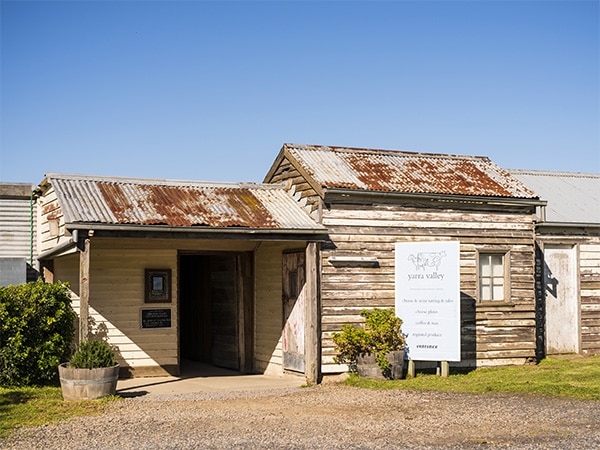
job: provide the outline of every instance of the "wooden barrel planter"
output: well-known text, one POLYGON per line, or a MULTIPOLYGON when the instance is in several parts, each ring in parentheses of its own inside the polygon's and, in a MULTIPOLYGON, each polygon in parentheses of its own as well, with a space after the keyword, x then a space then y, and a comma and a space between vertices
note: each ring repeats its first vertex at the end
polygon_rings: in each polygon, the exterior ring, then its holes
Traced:
POLYGON ((119 364, 111 367, 88 369, 69 367, 68 363, 62 363, 58 368, 61 387, 64 400, 70 401, 75 400, 88 400, 100 398, 115 394, 119 372, 119 364))
POLYGON ((405 354, 404 350, 390 352, 386 355, 387 361, 391 364, 391 368, 384 373, 377 363, 375 354, 369 353, 358 355, 356 365, 357 372, 360 377, 380 380, 393 379, 402 379, 404 376, 404 358, 405 354))

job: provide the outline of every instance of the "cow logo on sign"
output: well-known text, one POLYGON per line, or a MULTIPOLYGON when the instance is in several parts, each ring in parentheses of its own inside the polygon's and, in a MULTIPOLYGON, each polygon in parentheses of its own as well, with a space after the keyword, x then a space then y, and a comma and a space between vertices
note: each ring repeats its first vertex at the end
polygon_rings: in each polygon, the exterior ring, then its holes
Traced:
POLYGON ((447 256, 445 251, 438 252, 419 252, 415 254, 409 254, 408 259, 414 266, 415 270, 422 270, 424 271, 428 268, 435 268, 436 272, 438 270, 443 258, 447 256))

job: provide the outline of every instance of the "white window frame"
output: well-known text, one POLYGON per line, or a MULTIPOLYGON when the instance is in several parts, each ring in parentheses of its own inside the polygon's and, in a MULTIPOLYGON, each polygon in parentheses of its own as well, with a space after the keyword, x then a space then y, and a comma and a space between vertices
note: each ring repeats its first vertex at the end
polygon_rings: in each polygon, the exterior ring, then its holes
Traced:
POLYGON ((496 250, 492 251, 486 250, 479 250, 477 256, 477 289, 479 302, 492 303, 505 303, 509 301, 510 297, 509 263, 510 259, 510 255, 508 251, 502 250, 496 250), (502 261, 501 274, 492 272, 488 275, 482 274, 482 260, 486 257, 489 261, 494 257, 501 257, 502 261), (484 286, 482 282, 484 278, 492 281, 486 285, 489 290, 492 298, 483 298, 484 286), (502 294, 502 298, 499 297, 498 292, 494 287, 500 288, 500 285, 493 281, 501 278, 502 282, 501 290, 502 294))

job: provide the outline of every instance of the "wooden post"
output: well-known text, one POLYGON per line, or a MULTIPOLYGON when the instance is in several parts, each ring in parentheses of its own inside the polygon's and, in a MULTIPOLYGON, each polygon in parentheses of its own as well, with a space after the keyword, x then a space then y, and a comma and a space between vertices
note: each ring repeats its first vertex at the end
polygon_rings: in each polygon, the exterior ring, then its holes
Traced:
POLYGON ((441 376, 444 377, 448 377, 449 375, 449 362, 447 361, 441 361, 441 376))
POLYGON ((80 249, 80 301, 79 330, 79 341, 80 343, 88 340, 89 334, 88 326, 89 316, 89 271, 90 249, 90 240, 88 236, 83 240, 83 245, 80 249))
POLYGON ((411 359, 408 360, 408 365, 407 374, 408 376, 413 378, 416 376, 416 372, 415 361, 411 359))
POLYGON ((317 243, 312 242, 307 245, 305 256, 305 288, 306 290, 305 307, 305 375, 308 385, 320 382, 320 371, 321 367, 320 354, 320 328, 319 323, 320 297, 318 287, 318 250, 317 243))

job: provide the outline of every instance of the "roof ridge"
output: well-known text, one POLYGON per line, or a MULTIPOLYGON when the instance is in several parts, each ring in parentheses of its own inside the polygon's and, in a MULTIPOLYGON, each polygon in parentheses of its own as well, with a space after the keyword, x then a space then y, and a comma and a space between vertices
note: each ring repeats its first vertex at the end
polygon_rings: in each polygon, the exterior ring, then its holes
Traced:
POLYGON ((557 171, 544 170, 528 169, 504 169, 508 172, 511 173, 527 175, 549 175, 558 176, 577 177, 581 177, 600 178, 600 174, 588 172, 579 172, 557 171))
POLYGON ((340 153, 344 153, 385 154, 428 157, 444 159, 477 160, 492 161, 486 156, 449 154, 441 153, 431 153, 425 152, 404 150, 386 149, 367 148, 342 146, 333 146, 309 144, 298 144, 288 143, 284 146, 301 150, 329 150, 340 153))
POLYGON ((52 179, 75 180, 80 181, 101 182, 119 184, 126 184, 166 186, 180 187, 187 186, 211 188, 233 188, 240 189, 244 188, 273 189, 281 189, 282 185, 273 183, 237 182, 222 182, 189 180, 168 179, 158 178, 141 178, 135 177, 113 176, 76 174, 53 173, 46 173, 46 178, 52 179))

